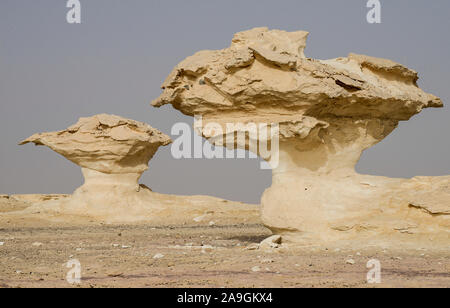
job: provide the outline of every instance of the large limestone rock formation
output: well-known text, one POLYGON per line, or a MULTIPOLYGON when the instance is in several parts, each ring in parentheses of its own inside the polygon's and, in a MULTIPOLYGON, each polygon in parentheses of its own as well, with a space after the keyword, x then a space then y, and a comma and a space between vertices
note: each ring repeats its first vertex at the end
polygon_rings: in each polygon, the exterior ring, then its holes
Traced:
POLYGON ((277 233, 296 241, 318 241, 329 242, 337 239, 371 237, 385 235, 418 233, 425 236, 433 234, 449 242, 450 177, 432 178, 421 177, 409 180, 360 175, 355 172, 355 166, 364 150, 381 141, 397 127, 399 121, 406 121, 425 108, 444 106, 439 98, 423 91, 417 85, 418 73, 389 60, 353 54, 345 58, 318 60, 306 58, 304 54, 308 32, 289 32, 257 28, 234 35, 230 48, 213 51, 201 51, 179 63, 163 84, 163 94, 151 104, 158 107, 169 103, 186 115, 203 117, 195 125, 197 130, 214 144, 248 149, 261 154, 255 143, 264 139, 279 138, 279 164, 273 157, 266 157, 273 165, 273 184, 262 196, 262 217, 265 225, 277 233), (256 134, 248 123, 255 123, 279 127, 279 134, 256 134), (235 132, 248 130, 249 139, 243 140, 235 137, 235 132), (233 125, 227 130, 227 123, 243 123, 243 126, 233 125))
POLYGON ((112 115, 102 114, 87 118, 81 118, 78 123, 62 131, 32 135, 20 144, 32 143, 39 145, 45 145, 81 167, 86 182, 70 196, 52 195, 25 195, 5 196, 0 206, 0 212, 8 212, 7 219, 12 219, 17 216, 22 218, 30 216, 34 219, 42 219, 51 221, 68 222, 83 220, 116 223, 150 222, 156 224, 208 223, 213 220, 219 224, 222 220, 233 222, 241 217, 254 220, 257 206, 234 202, 206 196, 182 196, 166 195, 153 192, 144 185, 139 185, 138 181, 144 171, 148 169, 148 163, 160 146, 168 145, 171 141, 169 137, 146 124, 112 115))

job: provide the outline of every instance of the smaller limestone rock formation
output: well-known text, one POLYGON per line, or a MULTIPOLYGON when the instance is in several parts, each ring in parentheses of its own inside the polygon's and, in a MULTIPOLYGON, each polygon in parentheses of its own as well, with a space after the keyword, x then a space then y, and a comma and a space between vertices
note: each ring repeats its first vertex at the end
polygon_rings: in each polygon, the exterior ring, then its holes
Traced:
POLYGON ((171 144, 171 138, 146 124, 112 115, 101 114, 87 118, 82 118, 74 125, 63 131, 38 134, 31 136, 19 144, 23 145, 31 142, 37 145, 45 145, 81 167, 87 181, 98 178, 98 182, 113 183, 120 179, 122 186, 129 180, 138 180, 142 173, 148 169, 148 163, 160 146, 171 144))
POLYGON ((101 114, 87 118, 82 118, 74 125, 62 131, 38 134, 32 136, 20 143, 21 145, 31 143, 38 145, 45 145, 81 167, 85 180, 84 185, 77 189, 71 198, 65 202, 58 202, 66 208, 78 209, 85 214, 93 212, 100 207, 109 205, 118 207, 125 206, 133 200, 137 203, 142 203, 145 193, 138 194, 142 190, 149 192, 149 188, 139 185, 138 181, 144 171, 148 170, 148 163, 160 146, 171 144, 171 139, 166 135, 146 124, 112 115, 101 114))

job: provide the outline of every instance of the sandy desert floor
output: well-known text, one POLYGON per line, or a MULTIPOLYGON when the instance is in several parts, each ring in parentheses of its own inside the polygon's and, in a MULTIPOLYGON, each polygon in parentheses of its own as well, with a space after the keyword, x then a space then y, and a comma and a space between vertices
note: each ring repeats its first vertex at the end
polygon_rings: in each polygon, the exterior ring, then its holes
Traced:
MULTIPOLYGON (((72 220, 71 224, 50 222, 34 218, 0 217, 0 287, 78 287, 85 288, 110 287, 222 287, 248 288, 253 287, 438 287, 450 287, 450 256, 448 252, 430 251, 420 247, 409 251, 369 247, 357 250, 308 246, 288 249, 282 248, 268 251, 248 249, 272 234, 259 223, 257 212, 245 223, 222 220, 211 226, 207 222, 173 225, 151 224, 138 224, 118 225, 72 220), (82 280, 80 285, 71 285, 66 280, 68 269, 65 264, 71 259, 79 259, 82 269, 82 280), (372 259, 377 259, 381 262, 382 283, 377 285, 367 283, 366 277, 368 270, 365 265, 372 259), (347 264, 348 259, 354 259, 354 264, 347 264), (158 253, 160 258, 154 258, 158 253)), ((9 212, 18 208, 4 206, 0 211, 9 212)))

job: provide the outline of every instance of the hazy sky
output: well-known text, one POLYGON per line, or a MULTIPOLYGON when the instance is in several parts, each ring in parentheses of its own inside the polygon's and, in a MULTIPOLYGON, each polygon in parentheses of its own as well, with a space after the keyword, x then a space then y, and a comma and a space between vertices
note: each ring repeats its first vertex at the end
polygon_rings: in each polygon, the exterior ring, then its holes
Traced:
MULTIPOLYGON (((382 24, 367 24, 366 19, 366 0, 327 1, 207 0, 127 0, 82 0, 82 25, 71 25, 66 22, 66 0, 0 0, 0 193, 70 193, 82 183, 80 168, 45 147, 17 146, 18 142, 36 132, 61 130, 76 122, 79 117, 103 113, 111 113, 145 122, 168 134, 173 124, 180 121, 193 122, 170 107, 155 109, 148 104, 161 93, 160 85, 175 65, 198 50, 228 47, 235 32, 261 26, 291 31, 298 30, 311 31, 305 54, 309 57, 323 59, 339 57, 354 52, 392 59, 418 71, 420 76, 419 85, 426 91, 441 97, 446 105, 450 105, 449 60, 450 0, 418 1, 408 0, 382 1, 382 24)), ((406 122, 402 122, 397 130, 382 142, 364 153, 357 170, 363 173, 401 177, 450 174, 450 110, 447 106, 443 109, 428 109, 406 122)), ((235 200, 258 203, 262 193, 271 183, 271 172, 259 170, 259 160, 173 160, 167 146, 159 150, 141 181, 157 192, 180 194, 207 194, 235 200)))

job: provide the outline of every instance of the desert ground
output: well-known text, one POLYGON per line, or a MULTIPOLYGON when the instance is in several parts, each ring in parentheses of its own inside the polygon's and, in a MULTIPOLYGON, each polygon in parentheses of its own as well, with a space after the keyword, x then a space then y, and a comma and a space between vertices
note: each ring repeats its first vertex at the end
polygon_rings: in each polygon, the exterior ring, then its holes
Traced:
POLYGON ((450 254, 446 251, 433 251, 420 247, 409 250, 367 246, 359 249, 315 246, 301 247, 284 247, 268 250, 255 249, 256 245, 272 234, 260 223, 257 207, 254 207, 254 215, 247 215, 246 219, 221 216, 198 222, 194 221, 175 224, 153 223, 108 224, 79 218, 47 220, 39 216, 3 215, 28 207, 27 203, 16 202, 12 204, 3 202, 0 207, 0 288, 17 288, 36 287, 51 288, 146 287, 150 288, 163 287, 231 287, 235 288, 270 287, 349 287, 366 288, 389 287, 450 287, 450 254), (69 269, 66 265, 70 259, 77 259, 81 264, 82 284, 71 285, 65 280, 69 269), (371 258, 381 261, 381 284, 368 284, 366 277, 369 270, 365 267, 371 258))

